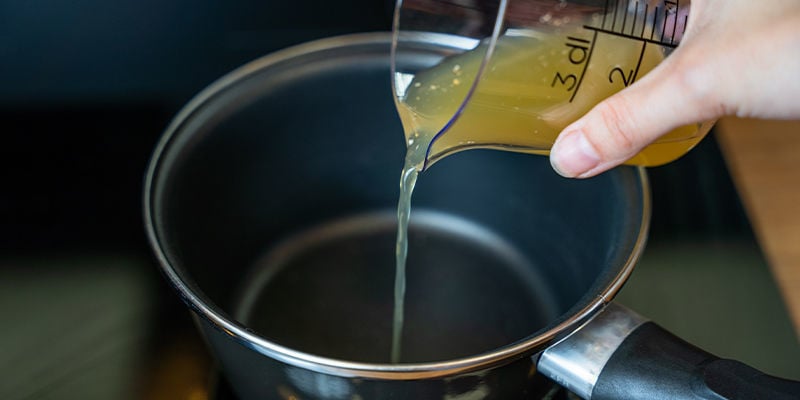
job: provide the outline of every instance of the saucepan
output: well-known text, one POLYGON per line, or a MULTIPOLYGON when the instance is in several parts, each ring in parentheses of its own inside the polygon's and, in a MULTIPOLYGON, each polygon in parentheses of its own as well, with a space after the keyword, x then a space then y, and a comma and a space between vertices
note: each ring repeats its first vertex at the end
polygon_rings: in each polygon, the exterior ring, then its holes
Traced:
MULTIPOLYGON (((146 231, 164 274, 188 307, 228 381, 241 399, 519 399, 552 398, 564 387, 582 398, 780 398, 797 394, 798 384, 767 376, 734 361, 720 360, 675 338, 656 325, 612 301, 632 271, 645 245, 651 204, 645 170, 625 166, 589 180, 564 180, 553 172, 546 157, 474 149, 447 157, 421 175, 413 200, 409 239, 405 328, 400 363, 390 363, 394 271, 395 209, 405 141, 392 99, 389 75, 390 33, 375 33, 330 38, 290 48, 254 61, 226 75, 192 99, 175 118, 157 145, 146 176, 144 207, 146 231)), ((447 47, 429 37, 410 35, 403 62, 424 64, 439 59, 447 47)))

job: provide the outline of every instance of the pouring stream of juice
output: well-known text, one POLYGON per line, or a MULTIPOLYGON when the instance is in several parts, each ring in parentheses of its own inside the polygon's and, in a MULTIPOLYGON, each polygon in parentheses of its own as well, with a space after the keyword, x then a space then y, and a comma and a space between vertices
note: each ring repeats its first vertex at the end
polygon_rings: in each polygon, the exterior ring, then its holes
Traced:
MULTIPOLYGON (((560 131, 605 98, 629 85, 656 66, 665 56, 659 46, 612 36, 587 36, 586 28, 574 28, 573 32, 548 33, 531 30, 509 30, 498 39, 490 58, 469 97, 469 92, 477 76, 487 50, 485 43, 470 51, 444 59, 434 67, 415 74, 396 103, 407 141, 407 153, 400 186, 401 192, 398 207, 397 265, 392 353, 392 363, 400 361, 407 246, 407 225, 410 214, 410 201, 417 174, 445 156, 470 148, 490 148, 546 155, 560 131)), ((674 130, 629 160, 628 164, 651 166, 667 163, 683 155, 702 139, 710 128, 709 123, 684 126, 674 130)))

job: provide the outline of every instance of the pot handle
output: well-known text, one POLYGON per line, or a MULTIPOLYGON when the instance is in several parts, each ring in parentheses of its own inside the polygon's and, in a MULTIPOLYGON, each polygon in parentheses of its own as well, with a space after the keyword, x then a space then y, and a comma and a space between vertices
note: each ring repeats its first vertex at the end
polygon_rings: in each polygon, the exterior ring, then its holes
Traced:
POLYGON ((582 398, 595 400, 614 399, 619 400, 664 399, 800 399, 800 383, 767 375, 740 362, 717 357, 686 342, 623 306, 611 303, 594 318, 564 339, 543 352, 538 362, 538 370, 582 398))

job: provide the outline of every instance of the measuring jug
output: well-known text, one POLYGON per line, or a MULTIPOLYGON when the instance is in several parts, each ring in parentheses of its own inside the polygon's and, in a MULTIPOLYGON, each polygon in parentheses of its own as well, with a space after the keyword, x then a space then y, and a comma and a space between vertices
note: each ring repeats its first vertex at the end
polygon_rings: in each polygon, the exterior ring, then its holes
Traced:
MULTIPOLYGON (((690 1, 576 0, 398 0, 394 20, 392 75, 396 104, 402 120, 409 149, 418 153, 418 169, 424 169, 448 154, 470 148, 492 148, 546 155, 561 130, 584 114, 602 100, 634 83, 659 63, 680 43, 688 22, 690 1), (420 33, 457 49, 442 56, 430 55, 425 65, 403 63, 401 55, 410 50, 402 39, 404 35, 420 33)), ((679 127, 670 132, 629 160, 628 164, 654 166, 673 161, 688 151, 708 133, 712 122, 679 127)))

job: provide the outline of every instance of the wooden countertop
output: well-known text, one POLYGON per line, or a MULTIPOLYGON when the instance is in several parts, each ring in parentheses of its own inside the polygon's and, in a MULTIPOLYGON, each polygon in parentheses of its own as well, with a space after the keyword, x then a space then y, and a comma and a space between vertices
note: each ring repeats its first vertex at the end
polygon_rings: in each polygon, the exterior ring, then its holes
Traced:
POLYGON ((716 136, 759 243, 770 266, 794 324, 795 331, 800 338, 800 121, 775 121, 729 118, 724 118, 717 123, 716 136))

